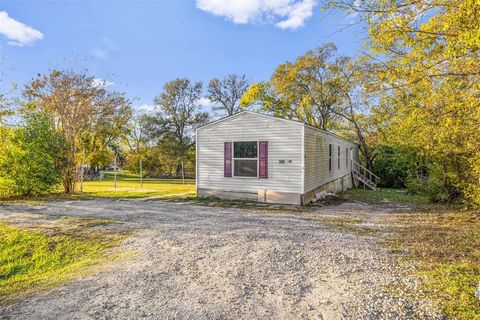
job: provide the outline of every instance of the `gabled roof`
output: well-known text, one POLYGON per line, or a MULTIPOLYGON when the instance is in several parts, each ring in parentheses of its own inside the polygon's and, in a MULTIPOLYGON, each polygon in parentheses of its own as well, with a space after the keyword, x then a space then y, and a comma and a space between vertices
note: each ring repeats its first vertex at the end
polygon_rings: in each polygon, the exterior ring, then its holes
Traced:
POLYGON ((268 118, 276 120, 283 121, 296 124, 316 130, 320 131, 329 135, 334 136, 341 139, 351 143, 358 144, 350 140, 346 139, 331 132, 321 129, 312 126, 299 121, 277 117, 270 115, 262 113, 246 110, 245 110, 238 113, 228 116, 219 119, 197 128, 196 130, 201 130, 206 128, 237 117, 241 115, 247 114, 251 114, 268 118))
POLYGON ((246 110, 239 112, 229 116, 224 117, 209 123, 197 128, 197 130, 203 129, 220 123, 225 121, 230 120, 244 114, 251 114, 265 117, 287 122, 292 122, 301 125, 302 123, 297 121, 281 118, 257 112, 246 110))

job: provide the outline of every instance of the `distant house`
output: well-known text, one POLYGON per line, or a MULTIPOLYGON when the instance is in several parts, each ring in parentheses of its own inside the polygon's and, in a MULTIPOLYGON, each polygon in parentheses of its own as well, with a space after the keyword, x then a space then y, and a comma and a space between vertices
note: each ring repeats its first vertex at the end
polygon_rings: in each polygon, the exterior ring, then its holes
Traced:
POLYGON ((318 129, 297 121, 283 119, 250 111, 244 111, 213 122, 197 129, 196 134, 196 186, 198 196, 213 196, 225 199, 243 199, 271 203, 294 204, 309 204, 321 191, 336 192, 343 191, 353 186, 352 169, 358 160, 358 147, 355 143, 323 130, 318 129))

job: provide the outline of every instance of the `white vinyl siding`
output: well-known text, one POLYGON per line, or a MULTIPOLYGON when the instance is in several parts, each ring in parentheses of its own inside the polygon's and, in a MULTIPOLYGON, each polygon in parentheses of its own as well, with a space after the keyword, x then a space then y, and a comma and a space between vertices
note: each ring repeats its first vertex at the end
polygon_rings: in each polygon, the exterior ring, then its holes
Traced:
POLYGON ((305 126, 305 137, 304 141, 305 155, 305 163, 304 192, 307 192, 329 182, 340 178, 349 174, 351 170, 350 166, 344 166, 341 160, 343 156, 340 151, 351 148, 354 153, 358 151, 356 144, 324 131, 307 126, 305 126), (331 170, 329 170, 329 145, 332 145, 331 170))
MULTIPOLYGON (((298 122, 276 118, 251 112, 242 112, 198 129, 196 133, 197 179, 197 190, 202 190, 206 194, 221 194, 233 197, 247 197, 254 201, 261 198, 263 193, 267 201, 275 201, 273 197, 282 196, 274 193, 282 193, 287 195, 292 203, 298 203, 301 195, 325 185, 332 191, 344 190, 351 186, 351 159, 358 162, 358 146, 354 143, 328 132, 310 127, 298 122), (231 142, 233 147, 235 142, 268 141, 268 178, 248 177, 240 176, 224 177, 224 142, 231 142), (329 145, 331 145, 331 157, 329 157, 329 145), (331 170, 329 170, 329 159, 331 159, 331 170), (333 183, 334 187, 330 188, 333 183)), ((254 161, 259 161, 257 156, 254 161)))
POLYGON ((303 189, 302 178, 302 124, 248 112, 239 114, 197 130, 197 188, 217 189, 227 191, 257 192, 261 188, 277 192, 302 193, 303 189), (224 142, 234 142, 236 141, 268 141, 268 179, 262 179, 251 177, 224 177, 224 142))

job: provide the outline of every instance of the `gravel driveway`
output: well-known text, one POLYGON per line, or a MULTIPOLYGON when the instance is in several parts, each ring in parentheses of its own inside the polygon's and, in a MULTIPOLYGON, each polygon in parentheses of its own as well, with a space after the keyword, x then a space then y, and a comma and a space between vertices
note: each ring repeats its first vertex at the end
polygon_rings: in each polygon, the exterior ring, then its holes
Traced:
POLYGON ((118 228, 134 229, 133 235, 123 243, 122 249, 137 252, 133 257, 114 261, 112 265, 96 274, 28 297, 12 304, 0 306, 1 319, 271 319, 399 319, 438 318, 434 306, 429 302, 408 295, 409 291, 416 291, 419 282, 408 274, 412 271, 396 266, 395 259, 370 236, 355 235, 307 217, 359 210, 370 214, 373 209, 367 206, 359 209, 348 203, 301 213, 282 211, 269 211, 235 208, 222 208, 161 201, 115 200, 52 201, 41 206, 14 205, 0 207, 0 217, 23 215, 66 216, 91 216, 119 221, 118 228), (391 288, 404 288, 400 292, 391 288))

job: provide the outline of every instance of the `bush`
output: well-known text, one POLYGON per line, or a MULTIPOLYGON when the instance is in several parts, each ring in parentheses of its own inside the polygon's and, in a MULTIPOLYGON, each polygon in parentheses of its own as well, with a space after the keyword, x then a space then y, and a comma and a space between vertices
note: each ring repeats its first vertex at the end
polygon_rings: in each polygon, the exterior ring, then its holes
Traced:
POLYGON ((31 114, 26 116, 25 123, 19 128, 12 129, 3 142, 4 147, 0 152, 0 191, 5 195, 31 195, 36 196, 48 193, 58 187, 60 180, 60 175, 58 166, 62 158, 64 143, 62 136, 56 132, 52 122, 46 116, 39 114, 31 114))
POLYGON ((459 172, 450 166, 440 161, 431 160, 422 168, 411 166, 407 180, 407 188, 410 194, 422 194, 427 196, 431 202, 438 203, 450 203, 455 202, 463 198, 462 188, 460 188, 461 180, 459 172))
POLYGON ((376 151, 376 157, 373 163, 373 172, 380 177, 380 181, 379 186, 383 187, 398 188, 406 188, 407 178, 409 167, 409 162, 406 156, 406 151, 387 146, 381 146, 376 151))

